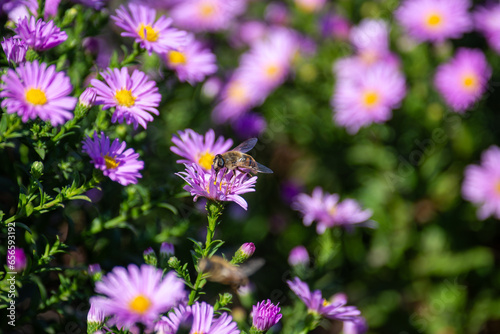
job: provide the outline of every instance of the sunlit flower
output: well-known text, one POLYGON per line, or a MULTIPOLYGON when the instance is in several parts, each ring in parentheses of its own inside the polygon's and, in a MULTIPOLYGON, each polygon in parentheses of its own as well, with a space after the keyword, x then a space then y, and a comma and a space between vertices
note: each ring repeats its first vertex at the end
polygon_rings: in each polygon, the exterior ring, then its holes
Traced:
POLYGON ((21 39, 13 38, 12 37, 7 39, 4 36, 4 40, 1 43, 3 50, 6 55, 7 61, 15 64, 19 64, 25 61, 25 58, 28 47, 21 39))
POLYGON ((196 40, 192 34, 189 34, 186 38, 186 44, 177 50, 170 50, 165 55, 167 66, 171 69, 175 71, 180 81, 186 81, 193 85, 197 82, 203 81, 205 77, 211 75, 217 71, 216 57, 209 49, 204 47, 202 43, 196 40))
POLYGON ((192 327, 189 333, 220 334, 240 334, 236 322, 232 321, 232 317, 226 313, 222 313, 218 318, 214 318, 214 310, 212 306, 204 302, 196 302, 191 308, 193 319, 192 327))
POLYGON ((13 38, 19 38, 28 46, 37 51, 44 51, 52 48, 64 42, 67 38, 67 34, 55 25, 53 21, 45 22, 40 19, 37 22, 36 17, 32 16, 30 17, 25 17, 17 22, 17 27, 13 30, 16 34, 13 38))
POLYGON ((208 130, 204 136, 197 133, 189 128, 184 131, 179 131, 178 136, 174 135, 171 140, 175 146, 170 147, 171 151, 185 159, 178 160, 175 162, 187 164, 194 163, 199 165, 207 171, 210 171, 215 155, 225 153, 232 147, 233 143, 232 139, 224 139, 224 137, 220 136, 215 141, 215 134, 212 129, 208 130))
POLYGON ((104 104, 103 109, 108 109, 112 107, 117 107, 110 121, 131 124, 132 124, 136 130, 139 124, 144 128, 148 127, 146 123, 154 120, 152 114, 159 115, 157 108, 161 100, 161 96, 155 82, 149 79, 146 74, 138 70, 134 70, 131 76, 130 76, 126 67, 119 69, 115 68, 101 73, 106 83, 104 83, 97 79, 92 79, 91 83, 97 90, 97 97, 96 104, 104 104))
POLYGON ((83 142, 82 151, 86 153, 90 156, 91 160, 95 167, 103 171, 103 174, 112 180, 124 185, 133 184, 137 184, 137 179, 142 177, 139 171, 143 169, 144 165, 143 161, 137 160, 140 155, 130 148, 126 150, 126 142, 120 142, 118 138, 111 143, 109 138, 102 131, 100 138, 95 131, 93 139, 87 136, 83 142))
POLYGON ((440 66, 437 70, 434 81, 437 89, 443 97, 448 105, 449 105, 456 111, 463 112, 479 100, 486 90, 488 81, 491 77, 492 71, 484 55, 480 50, 461 48, 449 62, 440 66))
POLYGON ((236 16, 244 12, 247 0, 186 0, 181 2, 172 9, 170 14, 174 20, 175 24, 182 28, 195 32, 202 31, 215 31, 228 28, 230 24, 236 16))
POLYGON ((345 127, 349 133, 354 134, 362 127, 370 125, 372 123, 382 123, 388 120, 392 117, 392 110, 398 107, 406 93, 405 83, 405 79, 398 69, 392 65, 384 63, 380 63, 373 67, 361 76, 352 80, 338 80, 332 101, 332 105, 334 110, 334 119, 338 125, 345 127))
POLYGON ((320 290, 316 290, 311 292, 307 283, 301 281, 299 278, 295 277, 292 281, 286 281, 292 291, 304 302, 310 312, 330 319, 336 319, 344 321, 352 321, 359 317, 361 313, 355 306, 345 306, 347 302, 344 298, 338 298, 335 300, 329 301, 323 298, 320 290))
POLYGON ((265 332, 269 330, 273 326, 278 323, 281 318, 282 318, 282 314, 280 314, 281 308, 273 304, 269 299, 266 301, 262 301, 253 306, 252 315, 252 327, 260 332, 265 332))
POLYGON ((186 170, 176 174, 185 180, 188 184, 183 188, 193 196, 195 202, 200 196, 217 201, 232 201, 239 205, 246 211, 248 204, 240 195, 246 193, 255 191, 254 187, 258 176, 249 177, 248 173, 244 173, 237 171, 231 171, 225 175, 226 169, 222 168, 217 174, 213 168, 208 172, 197 164, 186 165, 186 170))
POLYGON ((91 298, 91 302, 96 304, 103 312, 105 316, 112 316, 108 321, 111 324, 116 324, 124 328, 129 328, 138 323, 143 323, 147 328, 152 328, 154 322, 159 318, 160 314, 167 311, 186 299, 186 293, 184 290, 184 282, 178 278, 175 272, 169 272, 162 279, 162 270, 156 268, 148 265, 143 265, 140 267, 130 264, 127 269, 120 267, 116 267, 109 273, 103 277, 102 281, 97 282, 95 291, 103 296, 91 298))
POLYGON ((308 265, 310 260, 309 255, 306 248, 300 245, 295 247, 290 251, 288 259, 288 263, 292 266, 297 266, 299 265, 306 266, 308 265))
POLYGON ((19 65, 16 70, 8 69, 7 73, 2 76, 0 87, 0 97, 6 98, 2 101, 1 106, 6 109, 7 113, 16 113, 21 117, 23 122, 39 117, 44 121, 49 121, 54 126, 65 123, 68 120, 73 118, 73 114, 71 111, 75 108, 77 101, 75 97, 68 96, 73 89, 69 78, 62 72, 56 72, 55 64, 47 67, 47 64, 35 62, 26 62, 19 65))
POLYGON ((477 214, 479 219, 483 220, 493 215, 496 219, 500 219, 500 148, 496 146, 492 146, 481 154, 481 165, 470 165, 466 168, 464 173, 465 177, 462 186, 462 194, 463 198, 473 203, 479 207, 477 214))
POLYGON ((500 4, 495 4, 491 3, 487 5, 479 7, 477 9, 473 14, 474 22, 476 30, 480 31, 486 38, 491 48, 500 54, 500 4))
POLYGON ((320 235, 328 228, 339 226, 350 227, 354 224, 358 224, 366 222, 372 215, 371 210, 363 210, 359 204, 355 200, 347 199, 339 202, 339 195, 324 193, 320 187, 316 187, 313 191, 311 196, 304 194, 298 195, 292 205, 293 209, 301 212, 303 216, 303 221, 304 225, 309 226, 315 221, 317 222, 317 231, 320 235))
POLYGON ((167 18, 163 15, 156 21, 156 10, 149 7, 130 2, 126 7, 122 5, 116 12, 116 16, 111 16, 117 25, 126 31, 120 34, 125 37, 131 37, 151 54, 153 51, 157 53, 162 54, 171 50, 178 50, 185 42, 186 32, 175 29, 170 27, 173 21, 171 18, 167 18))
POLYGON ((470 31, 472 28, 472 20, 468 10, 471 5, 470 0, 405 0, 395 12, 396 17, 400 24, 407 29, 409 35, 420 41, 424 41, 439 42, 449 38, 457 38, 461 37, 463 33, 470 31))

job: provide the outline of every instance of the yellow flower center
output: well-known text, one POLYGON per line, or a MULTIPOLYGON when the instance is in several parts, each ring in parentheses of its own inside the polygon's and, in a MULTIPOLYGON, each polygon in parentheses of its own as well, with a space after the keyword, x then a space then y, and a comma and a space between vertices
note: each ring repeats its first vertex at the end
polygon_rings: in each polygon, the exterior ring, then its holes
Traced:
POLYGON ((151 301, 146 297, 140 294, 141 295, 136 296, 129 304, 129 306, 130 310, 136 313, 143 314, 151 307, 151 301))
POLYGON ((115 97, 119 105, 122 106, 130 107, 134 105, 135 101, 137 98, 133 96, 131 90, 123 89, 116 91, 115 97))
POLYGON ((497 181, 495 185, 495 191, 499 196, 500 194, 500 181, 497 181))
POLYGON ((325 298, 323 301, 323 306, 327 306, 331 304, 332 303, 328 302, 325 298))
POLYGON ((120 164, 120 162, 117 162, 115 158, 109 156, 109 155, 105 155, 107 156, 104 156, 105 164, 107 169, 113 169, 117 168, 120 164))
POLYGON ((247 93, 243 86, 239 83, 233 82, 228 89, 227 93, 229 98, 230 99, 238 103, 244 104, 247 100, 247 93))
POLYGON ((214 155, 207 151, 207 152, 204 153, 200 155, 200 157, 198 161, 199 165, 205 169, 206 170, 210 170, 214 159, 214 155))
POLYGON ((363 97, 363 103, 365 106, 366 107, 372 107, 378 103, 380 98, 378 94, 376 92, 372 91, 366 91, 363 97))
POLYGON ((186 64, 186 55, 178 51, 170 51, 168 54, 168 59, 170 64, 175 66, 179 65, 183 65, 186 64))
POLYGON ((269 64, 271 65, 266 66, 265 73, 268 78, 272 79, 276 78, 279 72, 279 67, 273 64, 269 64))
POLYGON ((149 25, 145 25, 141 23, 137 31, 138 34, 140 35, 141 39, 146 40, 150 42, 154 42, 158 40, 159 38, 159 34, 158 30, 153 28, 149 25))
POLYGON ((463 80, 462 83, 465 88, 469 90, 475 90, 477 86, 477 79, 475 75, 471 74, 469 75, 465 75, 462 80, 463 80))
POLYGON ((432 14, 427 17, 427 25, 432 28, 438 27, 442 23, 442 19, 441 16, 435 13, 432 14))
POLYGON ((331 215, 335 215, 335 214, 337 210, 336 206, 334 206, 330 208, 329 213, 331 215))
POLYGON ((41 89, 35 88, 30 88, 30 89, 26 91, 26 100, 30 103, 34 105, 43 105, 47 103, 47 99, 45 94, 41 89))
POLYGON ((206 3, 200 5, 200 12, 201 16, 206 18, 210 17, 214 14, 215 10, 214 6, 210 4, 206 3))

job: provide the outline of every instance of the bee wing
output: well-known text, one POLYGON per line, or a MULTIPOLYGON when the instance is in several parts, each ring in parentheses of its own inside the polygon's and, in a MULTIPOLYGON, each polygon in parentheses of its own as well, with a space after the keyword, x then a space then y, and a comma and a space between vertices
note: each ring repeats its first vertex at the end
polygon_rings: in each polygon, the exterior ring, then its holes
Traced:
POLYGON ((273 171, 269 168, 257 162, 256 161, 257 165, 258 172, 265 173, 273 173, 273 171))
POLYGON ((256 144, 258 140, 257 138, 251 138, 246 140, 239 145, 230 151, 238 151, 244 153, 245 153, 253 149, 256 144))
POLYGON ((265 260, 261 258, 257 258, 259 259, 253 259, 247 262, 239 267, 241 272, 246 276, 250 276, 258 270, 265 264, 265 260))

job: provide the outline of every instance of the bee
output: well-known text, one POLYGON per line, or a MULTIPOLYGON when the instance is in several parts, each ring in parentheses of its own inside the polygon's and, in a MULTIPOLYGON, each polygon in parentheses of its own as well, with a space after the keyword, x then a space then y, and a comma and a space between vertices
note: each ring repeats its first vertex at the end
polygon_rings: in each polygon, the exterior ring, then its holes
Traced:
POLYGON ((271 169, 255 161, 253 157, 245 153, 253 149, 257 142, 257 138, 250 138, 228 152, 222 154, 218 154, 214 157, 213 164, 214 170, 218 173, 223 168, 227 168, 226 173, 232 170, 238 170, 241 172, 248 173, 248 171, 255 173, 261 172, 262 173, 274 173, 271 169))
POLYGON ((207 275, 207 280, 227 285, 231 285, 234 289, 248 284, 248 277, 260 268, 264 263, 264 259, 255 259, 247 262, 246 264, 239 266, 234 265, 222 257, 215 255, 209 258, 203 258, 199 261, 198 266, 199 270, 207 275))

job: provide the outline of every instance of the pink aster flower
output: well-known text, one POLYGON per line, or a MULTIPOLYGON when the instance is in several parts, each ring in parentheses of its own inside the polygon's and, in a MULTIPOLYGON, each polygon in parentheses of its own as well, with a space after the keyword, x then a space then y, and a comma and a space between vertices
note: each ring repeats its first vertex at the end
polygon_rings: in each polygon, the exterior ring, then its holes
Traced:
POLYGON ((458 112, 463 112, 469 108, 480 99, 486 90, 488 81, 491 77, 492 71, 482 51, 473 49, 460 48, 449 62, 440 66, 437 70, 434 81, 436 87, 445 100, 448 105, 458 112))
POLYGON ((274 305, 269 299, 266 301, 262 301, 253 306, 252 315, 252 328, 260 332, 265 332, 269 330, 273 326, 278 323, 282 316, 280 313, 281 309, 278 305, 274 305))
POLYGON ((440 42, 449 38, 457 38, 461 37, 463 33, 470 31, 472 28, 472 20, 468 10, 471 5, 470 0, 405 0, 395 12, 396 17, 399 22, 408 32, 410 36, 420 41, 440 42))
POLYGON ((6 109, 7 113, 16 113, 21 117, 23 122, 39 117, 44 121, 49 121, 54 126, 60 125, 73 118, 73 113, 70 111, 75 108, 77 100, 75 97, 68 96, 72 90, 72 86, 68 77, 62 72, 55 72, 55 65, 47 66, 47 64, 35 61, 21 64, 14 70, 10 69, 2 77, 3 84, 0 84, 0 97, 6 98, 2 101, 1 106, 6 109))
POLYGON ((160 314, 167 311, 186 299, 186 293, 184 290, 184 282, 178 278, 175 272, 169 272, 162 279, 162 271, 150 265, 143 265, 140 267, 131 264, 126 269, 122 267, 116 267, 100 281, 96 283, 95 291, 103 296, 91 298, 91 303, 95 303, 96 307, 100 308, 105 316, 111 316, 109 323, 116 324, 120 327, 126 328, 130 328, 137 323, 141 323, 147 326, 145 327, 152 328, 154 322, 159 318, 160 314))
MULTIPOLYGON (((293 209, 301 212, 303 216, 303 221, 304 225, 309 226, 315 221, 317 222, 317 230, 318 234, 322 234, 328 228, 335 226, 340 226, 349 227, 355 224, 365 223, 372 215, 371 210, 363 210, 359 204, 355 200, 349 199, 340 202, 338 194, 332 194, 324 193, 320 187, 316 187, 313 191, 312 196, 305 194, 298 195, 292 205, 293 209)), ((369 224, 364 225, 369 226, 369 224)))
POLYGON ((6 55, 7 61, 15 64, 19 64, 25 61, 25 58, 28 47, 21 39, 11 38, 6 39, 4 36, 4 40, 0 43, 6 55))
POLYGON ((123 6, 116 10, 116 16, 111 16, 117 25, 126 31, 120 34, 125 37, 131 37, 151 54, 153 51, 160 54, 164 53, 170 50, 175 50, 180 48, 185 42, 186 32, 175 29, 170 27, 173 21, 171 18, 167 18, 163 15, 156 21, 156 10, 149 7, 133 3, 129 3, 127 7, 123 6))
POLYGON ((95 167, 103 171, 103 174, 112 180, 124 185, 133 184, 137 184, 137 179, 143 176, 138 172, 144 168, 144 163, 136 159, 140 156, 132 148, 125 150, 126 146, 126 142, 121 142, 117 138, 110 144, 110 139, 102 131, 100 138, 95 131, 92 139, 87 136, 83 142, 82 150, 90 156, 91 160, 95 167))
POLYGON ((474 22, 476 30, 480 31, 486 38, 491 48, 500 54, 500 4, 493 4, 493 3, 486 6, 479 7, 473 14, 474 22))
POLYGON ((126 67, 120 69, 114 68, 102 73, 101 74, 106 82, 106 84, 96 79, 92 79, 91 83, 97 90, 97 97, 96 104, 104 104, 103 109, 108 109, 112 107, 117 107, 110 120, 114 122, 133 124, 135 130, 139 124, 146 129, 147 123, 153 121, 153 117, 151 114, 159 115, 157 108, 161 100, 161 96, 155 82, 149 79, 146 74, 136 69, 130 76, 126 67))
POLYGON ((53 21, 45 22, 40 19, 37 22, 35 16, 25 17, 17 22, 17 27, 13 30, 16 34, 14 37, 22 40, 27 45, 37 51, 44 51, 52 48, 64 42, 67 38, 67 34, 55 25, 53 21))
POLYGON ((462 194, 463 198, 477 205, 479 208, 477 215, 481 221, 493 215, 496 219, 500 219, 500 148, 496 146, 492 146, 481 154, 481 165, 469 165, 465 170, 465 175, 462 187, 462 194))
POLYGON ((208 172, 197 164, 186 165, 186 170, 176 174, 189 184, 183 188, 193 196, 195 202, 200 196, 217 201, 232 201, 239 205, 246 210, 248 206, 246 201, 240 195, 246 193, 255 191, 254 187, 258 176, 249 177, 248 173, 244 173, 237 171, 231 171, 225 175, 226 169, 222 168, 217 174, 213 168, 208 172))
POLYGON ((180 81, 187 81, 192 85, 205 79, 205 77, 215 73, 217 70, 216 57, 211 51, 203 46, 200 42, 196 40, 192 34, 189 34, 186 39, 186 44, 177 50, 171 50, 166 53, 166 61, 169 68, 175 71, 180 81))
POLYGON ((347 302, 345 298, 339 298, 329 301, 323 298, 320 290, 316 290, 311 292, 307 283, 301 281, 299 278, 295 277, 292 281, 287 281, 287 283, 290 288, 305 304, 308 308, 309 311, 325 318, 334 319, 345 321, 352 321, 359 317, 361 313, 355 306, 345 306, 347 302))
POLYGON ((373 123, 383 123, 392 117, 392 110, 398 107, 406 93, 405 82, 405 78, 394 65, 387 63, 380 63, 370 68, 365 74, 352 80, 338 80, 332 101, 332 105, 334 110, 334 119, 338 125, 345 127, 349 133, 354 134, 358 132, 361 127, 367 126, 373 123))
POLYGON ((292 266, 305 266, 309 265, 310 260, 309 255, 306 248, 300 245, 295 247, 290 251, 288 259, 288 263, 292 266))
POLYGON ((204 31, 214 31, 227 29, 234 18, 244 12, 247 0, 186 0, 181 2, 171 10, 171 15, 177 25, 182 28, 195 32, 204 31))
POLYGON ((179 131, 177 136, 172 136, 172 141, 175 146, 170 147, 172 152, 184 158, 175 162, 180 163, 189 164, 194 163, 199 165, 207 171, 211 170, 214 157, 218 154, 221 154, 226 152, 232 147, 233 143, 232 139, 224 139, 224 137, 220 136, 215 141, 215 132, 211 129, 206 132, 205 136, 201 135, 190 129, 186 129, 185 131, 179 131))
POLYGON ((192 327, 189 333, 192 334, 196 333, 213 334, 240 334, 236 322, 232 321, 232 317, 226 313, 224 313, 218 318, 214 318, 214 310, 212 306, 204 302, 196 302, 191 308, 193 319, 192 327))

